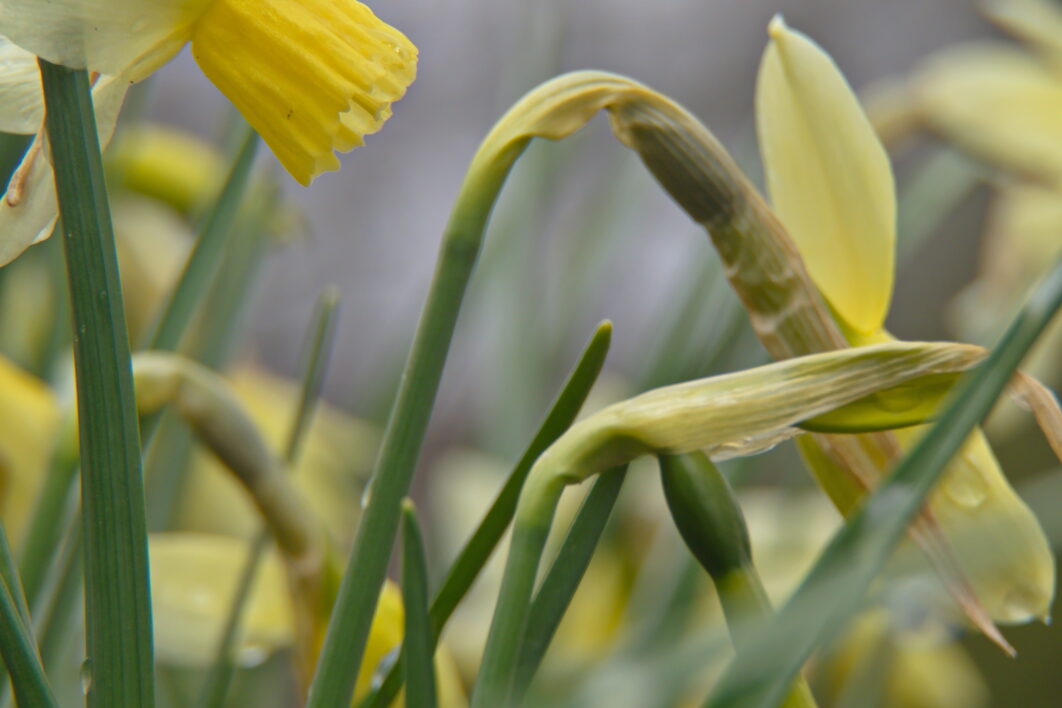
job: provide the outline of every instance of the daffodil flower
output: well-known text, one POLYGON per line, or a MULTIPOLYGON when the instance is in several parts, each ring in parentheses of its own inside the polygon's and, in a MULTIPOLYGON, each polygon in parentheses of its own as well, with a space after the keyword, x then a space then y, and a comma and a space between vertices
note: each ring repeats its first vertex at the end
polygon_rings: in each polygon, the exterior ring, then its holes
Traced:
MULTIPOLYGON (((50 157, 43 130, 43 103, 37 57, 6 40, 0 30, 0 132, 35 135, 25 155, 9 181, 0 203, 0 265, 10 262, 32 244, 48 237, 54 228, 57 216, 57 204, 50 157)), ((94 81, 93 92, 99 140, 104 147, 110 140, 129 83, 111 76, 99 76, 94 81)))
MULTIPOLYGON (((776 18, 770 25, 771 40, 763 58, 757 88, 757 125, 772 205, 805 259, 809 272, 851 346, 891 340, 883 326, 893 286, 895 226, 895 190, 888 158, 860 105, 833 61, 820 47, 776 18)), ((975 432, 950 466, 929 503, 929 512, 949 539, 955 558, 985 611, 994 621, 1017 622, 1046 617, 1054 591, 1054 562, 1047 540, 1035 517, 1010 487, 981 432, 975 432)), ((853 484, 845 481, 844 465, 808 439, 801 446, 818 478, 841 509, 848 510, 855 502, 853 484)), ((892 432, 903 448, 923 432, 917 428, 892 432)), ((883 473, 889 460, 879 460, 883 473)))
MULTIPOLYGON (((989 19, 1024 43, 980 40, 946 48, 930 56, 911 75, 893 85, 892 98, 877 101, 905 115, 903 133, 922 127, 1002 173, 992 204, 978 278, 961 296, 952 313, 961 336, 972 341, 991 342, 1023 300, 1029 288, 1062 253, 1062 66, 1062 10, 1057 3, 1040 0, 994 0, 983 5, 989 19)), ((1026 369, 1050 383, 1062 382, 1057 349, 1062 340, 1062 319, 1058 320, 1032 351, 1026 369)))
POLYGON ((1026 43, 1027 48, 1011 43, 988 41, 966 43, 936 53, 923 63, 907 81, 905 94, 916 117, 941 136, 988 163, 1062 189, 1062 10, 1056 4, 1037 0, 996 0, 985 7, 991 19, 1026 43))
MULTIPOLYGON (((204 74, 225 94, 270 147, 287 171, 304 186, 323 171, 339 169, 336 151, 348 151, 363 143, 363 136, 377 131, 391 114, 391 104, 402 97, 415 76, 417 50, 402 33, 376 18, 369 8, 355 0, 13 0, 0 0, 0 77, 0 130, 29 134, 41 129, 40 87, 34 57, 100 75, 94 96, 103 145, 109 137, 126 85, 141 80, 173 58, 187 42, 204 74), (105 87, 114 84, 114 94, 102 95, 105 87)), ((33 148, 19 169, 31 176, 14 179, 6 197, 5 215, 0 218, 0 263, 7 262, 32 242, 49 234, 55 210, 49 168, 33 148)), ((35 145, 44 145, 40 134, 35 145)))

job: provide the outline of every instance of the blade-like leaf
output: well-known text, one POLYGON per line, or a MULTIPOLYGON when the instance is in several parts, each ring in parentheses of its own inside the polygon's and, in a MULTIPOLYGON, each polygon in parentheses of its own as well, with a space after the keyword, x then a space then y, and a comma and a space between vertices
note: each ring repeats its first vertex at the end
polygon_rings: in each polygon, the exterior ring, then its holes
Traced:
POLYGON ((422 538, 412 502, 407 499, 403 504, 402 549, 402 594, 405 611, 405 625, 403 646, 404 670, 406 681, 406 700, 408 705, 426 708, 433 708, 437 705, 435 676, 432 657, 434 644, 428 610, 428 586, 426 561, 422 538))
POLYGON ((58 704, 54 697, 40 661, 18 579, 9 553, 6 534, 0 524, 0 655, 7 672, 10 676, 17 705, 32 708, 57 708, 58 704))
POLYGON ((47 127, 52 151, 72 306, 81 449, 87 640, 89 667, 88 706, 154 706, 153 658, 147 556, 147 542, 138 425, 116 253, 87 74, 40 61, 47 112, 47 127))

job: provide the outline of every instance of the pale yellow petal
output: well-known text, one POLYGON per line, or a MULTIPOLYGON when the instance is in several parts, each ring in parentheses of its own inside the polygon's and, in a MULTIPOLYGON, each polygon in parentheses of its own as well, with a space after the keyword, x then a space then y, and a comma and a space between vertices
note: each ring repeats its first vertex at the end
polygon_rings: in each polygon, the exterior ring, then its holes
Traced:
MULTIPOLYGON (((968 578, 979 601, 996 622, 1013 623, 1046 618, 1054 595, 1055 565, 1049 543, 1037 519, 1010 486, 982 433, 976 431, 949 465, 939 485, 930 498, 930 509, 950 542, 959 564, 968 578)), ((925 427, 894 431, 906 449, 924 432, 925 427)))
MULTIPOLYGON (((57 206, 53 173, 47 149, 40 148, 42 136, 36 137, 37 149, 31 146, 8 186, 7 191, 0 201, 0 266, 10 262, 32 244, 49 236, 56 222, 57 206)), ((129 85, 125 78, 101 77, 93 90, 98 133, 101 146, 106 146, 112 136, 120 108, 129 85)))
POLYGON ((39 70, 36 57, 0 35, 0 131, 19 134, 34 134, 40 129, 43 117, 43 102, 39 70))
MULTIPOLYGON (((149 545, 156 657, 162 662, 177 665, 207 667, 212 662, 250 546, 246 541, 226 536, 188 533, 152 534, 149 545)), ((268 553, 259 570, 243 619, 236 649, 237 663, 252 665, 263 661, 274 651, 293 642, 293 617, 284 568, 274 553, 268 553)))
POLYGON ((25 0, 0 0, 0 33, 22 48, 49 61, 73 68, 86 68, 100 73, 117 75, 140 63, 145 69, 129 77, 136 81, 174 55, 189 38, 190 27, 212 0, 25 0))
POLYGON ((1062 80, 1033 56, 1016 48, 983 42, 935 55, 913 79, 913 85, 926 120, 941 135, 988 162, 1056 183, 1062 183, 1062 80))
POLYGON ((13 547, 18 547, 35 504, 36 498, 48 466, 61 417, 60 406, 53 393, 42 381, 20 369, 5 358, 0 357, 0 517, 13 547))
POLYGON ((1062 69, 1062 8, 1053 0, 989 0, 983 4, 984 13, 1000 27, 1026 42, 1041 52, 1045 58, 1053 63, 1056 69, 1062 69))
POLYGON ((881 328, 892 296, 896 207, 893 178, 888 158, 849 85, 830 57, 809 38, 788 28, 777 16, 769 28, 771 38, 761 64, 756 91, 757 127, 771 203, 797 245, 818 288, 848 328, 867 334, 881 328))

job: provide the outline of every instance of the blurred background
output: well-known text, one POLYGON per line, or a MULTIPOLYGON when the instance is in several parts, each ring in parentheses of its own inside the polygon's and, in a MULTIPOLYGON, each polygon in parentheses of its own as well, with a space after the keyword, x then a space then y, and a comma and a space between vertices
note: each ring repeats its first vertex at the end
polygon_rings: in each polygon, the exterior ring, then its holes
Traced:
MULTIPOLYGON (((342 171, 321 175, 308 190, 293 182, 263 147, 257 167, 279 183, 279 198, 253 207, 280 238, 265 253, 241 323, 232 333, 232 362, 254 362, 282 377, 296 378, 306 330, 322 287, 337 284, 343 297, 324 398, 331 403, 327 460, 337 475, 368 475, 377 427, 386 416, 433 268, 439 240, 469 160, 494 121, 527 90, 561 72, 589 67, 629 75, 685 105, 713 131, 757 184, 762 184, 753 113, 754 84, 770 18, 777 12, 828 50, 852 84, 878 107, 898 79, 915 74, 936 52, 972 40, 1012 41, 964 0, 777 0, 562 1, 378 0, 372 9, 420 47, 419 76, 382 131, 342 158, 342 171)), ((493 219, 451 352, 422 461, 416 496, 428 518, 433 571, 440 574, 530 437, 596 324, 606 317, 615 323, 613 346, 591 408, 661 384, 747 367, 767 360, 724 279, 707 238, 663 193, 634 156, 618 144, 601 118, 562 144, 535 143, 517 164, 493 219)), ((651 695, 670 670, 694 674, 706 652, 719 654, 720 635, 680 651, 644 637, 680 633, 706 584, 669 527, 654 476, 636 469, 629 480, 600 561, 588 573, 589 591, 575 596, 582 622, 561 627, 558 656, 542 670, 568 701, 543 689, 540 704, 636 706, 673 704, 651 695)), ((985 277, 986 234, 1001 232, 999 194, 1011 178, 988 158, 959 154, 946 133, 918 129, 889 145, 899 186, 899 259, 889 330, 900 339, 973 339, 989 345, 1006 320, 986 315, 971 286, 985 277)), ((761 564, 779 568, 779 593, 790 587, 838 519, 824 504, 790 444, 749 461, 727 465, 728 477, 740 487, 761 564)), ((979 635, 962 639, 985 683, 972 693, 933 693, 926 685, 970 682, 965 658, 920 655, 927 677, 919 696, 886 706, 1055 706, 1062 691, 1062 631, 1037 624, 1006 631, 1020 655, 1011 662, 979 635)), ((119 131, 146 120, 188 131, 231 153, 232 109, 185 53, 133 91, 119 131)), ((1061 547, 1059 464, 1029 420, 1009 412, 989 430, 1005 470, 1061 547)), ((493 597, 491 583, 447 638, 467 679, 493 597)), ((182 528, 233 532, 215 518, 230 511, 195 484, 183 494, 198 501, 175 516, 182 528)), ((316 492, 344 541, 353 525, 346 498, 327 485, 316 492)), ((242 391, 268 409, 286 396, 252 375, 233 374, 242 391)), ((1046 251, 1062 249, 1062 206, 1048 223, 1046 251)), ((1054 348, 1038 373, 1058 385, 1059 357, 1054 348)), ((1032 280, 1023 277, 1007 295, 1007 314, 1032 280)), ((830 705, 866 706, 842 691, 830 705)), ((179 264, 183 249, 149 253, 179 264)), ((19 362, 11 338, 0 337, 3 352, 19 362)), ((841 680, 823 668, 816 689, 841 680)), ((251 670, 241 691, 263 676, 251 670)))

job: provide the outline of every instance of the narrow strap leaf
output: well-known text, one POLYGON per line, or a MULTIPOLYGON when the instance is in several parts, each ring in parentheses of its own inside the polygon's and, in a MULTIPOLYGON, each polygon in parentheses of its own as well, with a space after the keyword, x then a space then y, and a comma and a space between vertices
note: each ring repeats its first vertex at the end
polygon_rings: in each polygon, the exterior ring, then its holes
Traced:
POLYGON ((43 670, 29 626, 22 615, 16 596, 21 591, 16 587, 12 587, 5 576, 0 583, 0 654, 11 678, 13 690, 17 704, 25 708, 53 708, 58 706, 43 670))
POLYGON ((434 708, 437 704, 433 658, 434 640, 428 613, 428 586, 426 562, 422 538, 412 502, 406 499, 403 506, 402 543, 402 594, 405 613, 405 628, 402 649, 406 682, 406 704, 423 708, 434 708))
POLYGON ((47 128, 52 151, 71 298, 81 446, 87 641, 91 676, 88 682, 88 706, 137 706, 151 708, 154 704, 152 629, 147 560, 147 542, 138 426, 116 253, 87 74, 40 61, 47 113, 47 128))

